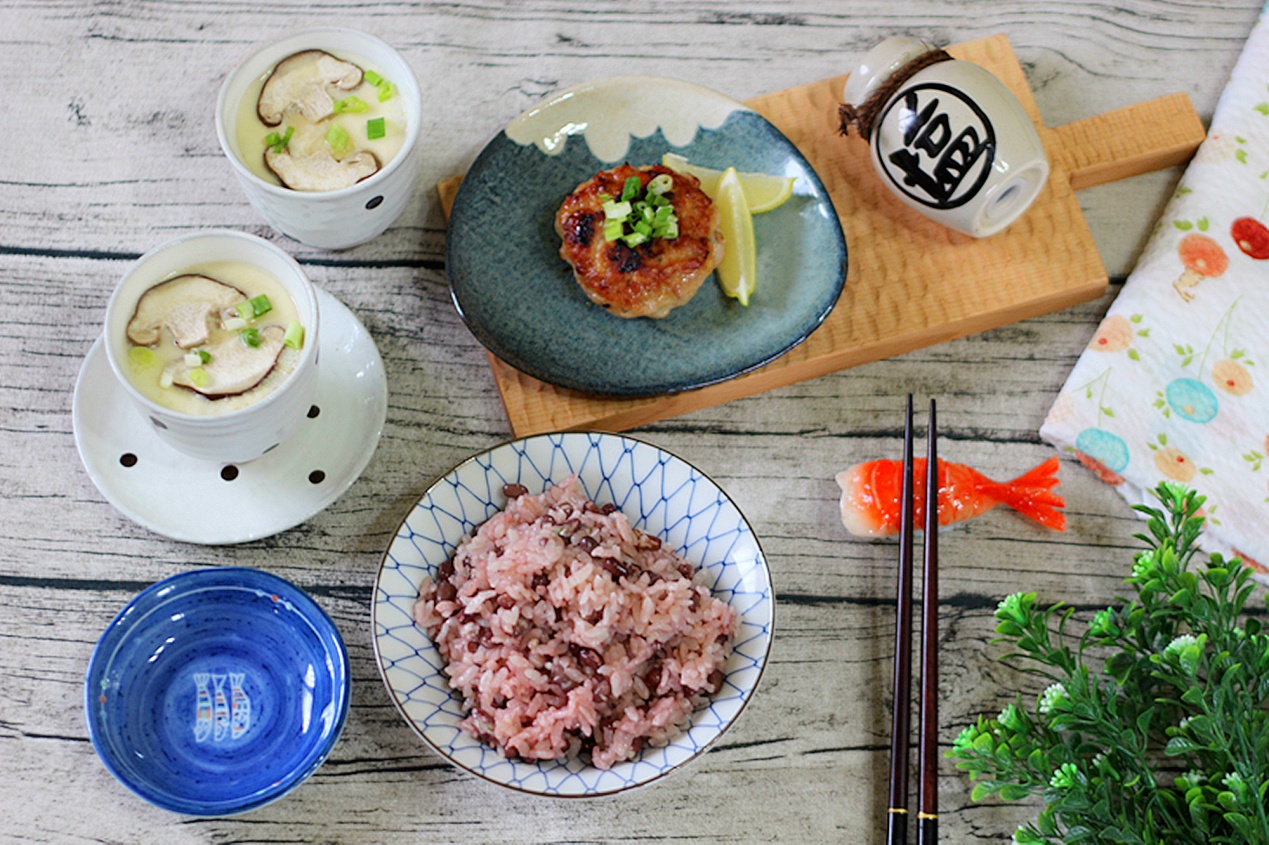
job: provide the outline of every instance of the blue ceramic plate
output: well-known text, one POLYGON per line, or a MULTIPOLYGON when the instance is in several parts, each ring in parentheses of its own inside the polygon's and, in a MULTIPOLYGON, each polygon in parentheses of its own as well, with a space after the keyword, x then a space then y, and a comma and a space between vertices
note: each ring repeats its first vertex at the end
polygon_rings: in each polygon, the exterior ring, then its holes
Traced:
POLYGON ((281 578, 250 568, 217 568, 186 572, 156 583, 136 596, 109 625, 92 654, 86 677, 85 707, 90 738, 109 771, 134 793, 164 809, 196 816, 222 816, 258 808, 293 789, 321 766, 341 732, 349 707, 349 670, 344 644, 332 621, 305 593, 281 578))
POLYGON ((643 396, 676 392, 725 380, 769 362, 805 339, 828 316, 843 288, 847 266, 845 242, 833 204, 814 170, 792 143, 758 113, 711 90, 680 81, 649 77, 618 77, 570 89, 520 116, 487 145, 469 170, 453 203, 447 243, 447 273, 454 304, 472 332, 492 353, 515 368, 551 384, 602 395, 643 396), (704 167, 795 176, 794 196, 778 209, 753 217, 758 250, 758 288, 747 308, 726 297, 710 278, 691 301, 663 319, 621 319, 589 301, 558 254, 560 240, 554 229, 554 215, 565 196, 596 173, 626 161, 637 166, 661 162, 662 154, 673 151, 704 167))
POLYGON ((523 792, 566 797, 584 797, 616 793, 661 778, 702 753, 728 729, 752 696, 765 666, 773 631, 774 598, 767 563, 751 528, 725 493, 693 466, 652 445, 618 435, 580 432, 537 436, 507 443, 470 459, 433 484, 403 522, 385 556, 377 579, 372 611, 377 661, 384 681, 401 715, 428 746, 457 766, 493 782, 523 792), (660 537, 699 570, 695 579, 736 610, 738 623, 721 690, 694 714, 690 727, 666 745, 646 747, 636 758, 603 771, 576 759, 542 762, 510 760, 457 728, 463 714, 460 697, 450 690, 442 659, 431 639, 413 621, 413 609, 420 587, 455 550, 460 541, 504 506, 503 484, 519 483, 535 494, 575 473, 591 501, 616 504, 636 528, 660 537))

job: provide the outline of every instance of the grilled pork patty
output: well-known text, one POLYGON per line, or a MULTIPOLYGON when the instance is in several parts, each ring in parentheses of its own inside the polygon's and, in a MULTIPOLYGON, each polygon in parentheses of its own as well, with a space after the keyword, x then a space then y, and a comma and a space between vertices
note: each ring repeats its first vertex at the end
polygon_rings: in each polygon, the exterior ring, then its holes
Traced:
POLYGON ((626 164, 597 174, 566 197, 557 214, 555 227, 562 240, 560 256, 572 266, 575 278, 590 299, 619 317, 665 317, 671 310, 688 302, 721 260, 725 242, 719 228, 720 213, 714 203, 700 188, 697 178, 659 165, 636 167, 626 164), (667 196, 678 219, 678 236, 673 239, 654 237, 632 248, 622 241, 605 241, 603 204, 606 198, 619 198, 628 177, 637 175, 643 186, 663 172, 674 180, 667 196))

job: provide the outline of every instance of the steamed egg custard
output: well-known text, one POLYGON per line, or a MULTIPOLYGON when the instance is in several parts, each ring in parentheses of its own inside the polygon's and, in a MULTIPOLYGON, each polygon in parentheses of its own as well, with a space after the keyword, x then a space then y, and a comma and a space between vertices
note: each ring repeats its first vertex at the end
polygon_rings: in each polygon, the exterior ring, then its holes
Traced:
POLYGON ((194 415, 221 414, 244 407, 266 397, 294 371, 303 349, 305 332, 294 300, 282 284, 260 268, 242 262, 220 261, 193 266, 150 287, 141 295, 126 329, 127 352, 125 370, 132 385, 147 398, 171 410, 194 415))
POLYGON ((306 50, 288 56, 250 85, 238 109, 235 137, 237 156, 250 171, 267 182, 300 191, 331 191, 351 186, 377 173, 401 151, 408 130, 405 106, 394 81, 359 57, 344 54, 339 56, 320 50, 306 50))

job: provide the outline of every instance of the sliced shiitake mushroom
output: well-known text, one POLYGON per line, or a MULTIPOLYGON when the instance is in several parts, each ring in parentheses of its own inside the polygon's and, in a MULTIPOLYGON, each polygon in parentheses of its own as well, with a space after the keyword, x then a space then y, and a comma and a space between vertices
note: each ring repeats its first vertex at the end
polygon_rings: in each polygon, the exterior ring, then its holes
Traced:
POLYGON ((330 191, 351 186, 377 172, 381 166, 377 157, 369 151, 359 151, 339 160, 335 159, 328 149, 322 149, 305 156, 294 156, 288 151, 276 152, 271 148, 267 148, 264 155, 266 165, 284 185, 294 190, 305 191, 330 191))
POLYGON ((138 345, 151 346, 160 340, 162 326, 166 326, 172 334, 176 344, 183 349, 190 349, 207 342, 209 335, 209 320, 247 298, 245 293, 233 286, 200 274, 187 274, 175 277, 152 287, 141 296, 126 330, 129 340, 138 345))
POLYGON ((259 328, 259 346, 250 347, 237 335, 228 336, 219 342, 203 348, 210 355, 207 362, 195 368, 179 365, 173 374, 173 383, 192 390, 210 398, 221 398, 241 394, 255 387, 273 371, 284 348, 285 329, 277 325, 268 325, 259 328), (194 370, 202 372, 199 378, 190 377, 194 370))
POLYGON ((358 87, 364 78, 362 68, 320 50, 307 50, 292 55, 279 62, 266 81, 257 102, 257 113, 262 122, 270 127, 281 124, 288 107, 294 106, 313 124, 333 114, 334 100, 328 90, 329 86, 350 91, 358 87))

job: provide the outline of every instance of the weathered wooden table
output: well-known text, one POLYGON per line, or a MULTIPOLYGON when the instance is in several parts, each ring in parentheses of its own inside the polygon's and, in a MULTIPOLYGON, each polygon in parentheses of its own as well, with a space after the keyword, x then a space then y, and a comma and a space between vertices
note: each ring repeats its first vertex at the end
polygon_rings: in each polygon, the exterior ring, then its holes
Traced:
MULTIPOLYGON (((1206 121, 1259 8, 1255 0, 1231 2, 907 3, 737 2, 560 4, 549 0, 406 3, 55 2, 8 0, 0 8, 0 64, 6 145, 0 218, 0 482, 0 791, 4 838, 16 841, 499 841, 879 841, 885 818, 894 545, 850 540, 838 520, 834 471, 858 461, 896 453, 903 393, 939 397, 943 456, 1007 478, 1052 454, 1035 432, 1176 184, 1176 169, 1082 191, 1078 196, 1113 283, 1100 301, 652 424, 634 432, 703 468, 733 496, 763 539, 778 595, 778 629, 762 686, 736 726, 709 753, 666 781, 610 800, 552 800, 510 793, 454 769, 423 748, 395 712, 374 668, 369 613, 373 577, 397 524, 433 477, 510 434, 484 354, 451 307, 443 269, 444 227, 434 183, 464 170, 486 141, 510 118, 552 91, 591 79, 638 71, 692 79, 742 100, 846 72, 868 47, 889 34, 912 33, 942 44, 1007 33, 1048 125, 1058 125, 1176 91, 1186 92, 1206 121), (385 362, 389 393, 388 419, 377 452, 359 481, 335 504, 296 529, 244 546, 206 547, 170 541, 134 524, 105 501, 80 464, 71 427, 72 390, 117 279, 133 258, 174 235, 226 226, 267 236, 297 256, 315 281, 348 305, 371 331, 385 362), (351 651, 353 707, 340 743, 317 775, 285 799, 241 817, 211 821, 174 816, 136 799, 107 773, 88 742, 82 708, 83 672, 101 630, 130 597, 157 579, 196 567, 229 564, 265 568, 305 587, 337 622, 351 651), (371 244, 340 254, 307 249, 272 232, 247 205, 215 140, 212 105, 224 73, 251 45, 280 31, 312 24, 346 24, 378 34, 401 49, 426 85, 424 174, 417 199, 397 225, 371 244)), ((1061 471, 1071 528, 1055 535, 1002 511, 949 531, 942 540, 943 745, 981 712, 995 710, 1027 682, 994 660, 991 613, 1000 597, 1023 587, 1080 606, 1104 606, 1126 575, 1138 523, 1117 494, 1072 462, 1061 471)), ((968 782, 946 762, 940 782, 944 841, 1005 841, 1031 808, 970 803, 968 782)))

